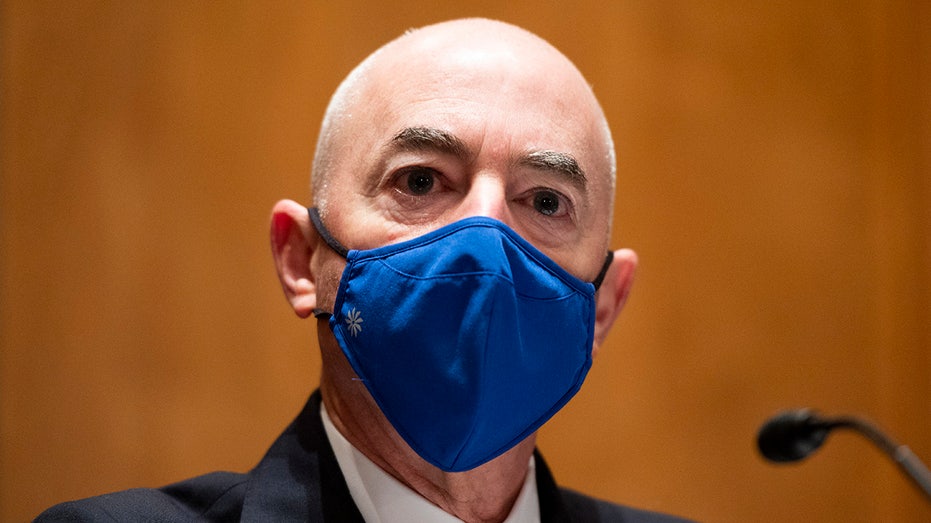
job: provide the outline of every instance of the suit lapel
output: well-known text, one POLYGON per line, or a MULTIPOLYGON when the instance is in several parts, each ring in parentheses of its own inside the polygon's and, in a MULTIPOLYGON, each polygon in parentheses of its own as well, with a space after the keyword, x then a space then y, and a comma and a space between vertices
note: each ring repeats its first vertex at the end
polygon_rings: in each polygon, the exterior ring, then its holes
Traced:
POLYGON ((571 514, 565 499, 556 483, 550 470, 539 451, 535 449, 536 479, 540 509, 541 523, 560 523, 597 521, 597 513, 590 507, 573 507, 576 509, 571 514))
POLYGON ((274 521, 327 523, 338 522, 364 522, 352 499, 328 441, 320 417, 320 394, 318 390, 312 395, 300 415, 276 441, 259 464, 251 473, 244 503, 241 521, 251 523, 274 521))

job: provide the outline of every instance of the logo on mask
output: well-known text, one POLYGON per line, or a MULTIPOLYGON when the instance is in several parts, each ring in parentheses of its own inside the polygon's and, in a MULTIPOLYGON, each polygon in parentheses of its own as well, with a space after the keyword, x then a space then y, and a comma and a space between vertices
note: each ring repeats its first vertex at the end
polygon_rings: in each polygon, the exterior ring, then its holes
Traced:
POLYGON ((355 337, 361 332, 362 328, 361 324, 363 321, 361 314, 356 308, 352 308, 345 320, 347 327, 351 334, 355 337))

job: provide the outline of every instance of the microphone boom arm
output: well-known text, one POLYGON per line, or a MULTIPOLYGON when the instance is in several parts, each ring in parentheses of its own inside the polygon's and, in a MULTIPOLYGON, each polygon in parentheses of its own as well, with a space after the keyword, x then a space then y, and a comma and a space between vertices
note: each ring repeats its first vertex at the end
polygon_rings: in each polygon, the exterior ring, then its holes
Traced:
POLYGON ((863 419, 852 416, 822 417, 809 409, 802 409, 779 414, 766 422, 760 430, 757 439, 758 447, 764 457, 773 462, 788 462, 802 460, 816 450, 824 441, 830 431, 838 428, 851 430, 867 438, 888 456, 894 460, 899 467, 926 496, 931 502, 931 472, 910 448, 896 442, 871 423, 863 419))
POLYGON ((931 501, 931 472, 911 449, 906 445, 897 443, 873 424, 865 420, 851 416, 840 416, 832 419, 828 417, 828 421, 833 427, 852 430, 864 436, 871 441, 885 453, 894 460, 899 467, 931 501))

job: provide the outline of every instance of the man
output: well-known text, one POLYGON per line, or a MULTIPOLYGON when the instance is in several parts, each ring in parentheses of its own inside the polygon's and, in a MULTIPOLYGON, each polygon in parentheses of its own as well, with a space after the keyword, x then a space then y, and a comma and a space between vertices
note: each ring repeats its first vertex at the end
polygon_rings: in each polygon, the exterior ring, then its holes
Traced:
POLYGON ((320 390, 250 474, 215 473, 159 489, 139 489, 57 506, 40 517, 44 522, 62 519, 278 521, 669 521, 673 518, 617 506, 558 489, 535 448, 535 432, 575 393, 627 297, 637 260, 632 250, 608 251, 614 190, 614 148, 603 112, 583 77, 563 55, 536 36, 506 24, 485 20, 458 20, 411 31, 375 52, 354 70, 335 93, 324 120, 314 162, 312 209, 284 199, 273 206, 270 241, 282 287, 298 317, 318 317, 318 339, 323 362, 320 390))

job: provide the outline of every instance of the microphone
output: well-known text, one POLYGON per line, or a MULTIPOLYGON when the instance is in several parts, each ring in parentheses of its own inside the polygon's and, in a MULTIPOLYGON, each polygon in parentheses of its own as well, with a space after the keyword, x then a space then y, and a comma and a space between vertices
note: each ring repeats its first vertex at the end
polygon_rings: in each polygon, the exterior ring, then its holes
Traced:
POLYGON ((898 444, 871 423, 863 419, 851 416, 823 417, 811 409, 799 409, 780 413, 771 418, 762 425, 757 436, 757 446, 762 455, 770 461, 777 463, 786 463, 802 460, 817 450, 824 442, 831 431, 837 428, 853 430, 871 441, 896 463, 899 467, 927 497, 931 502, 931 473, 921 460, 905 445, 898 444))

